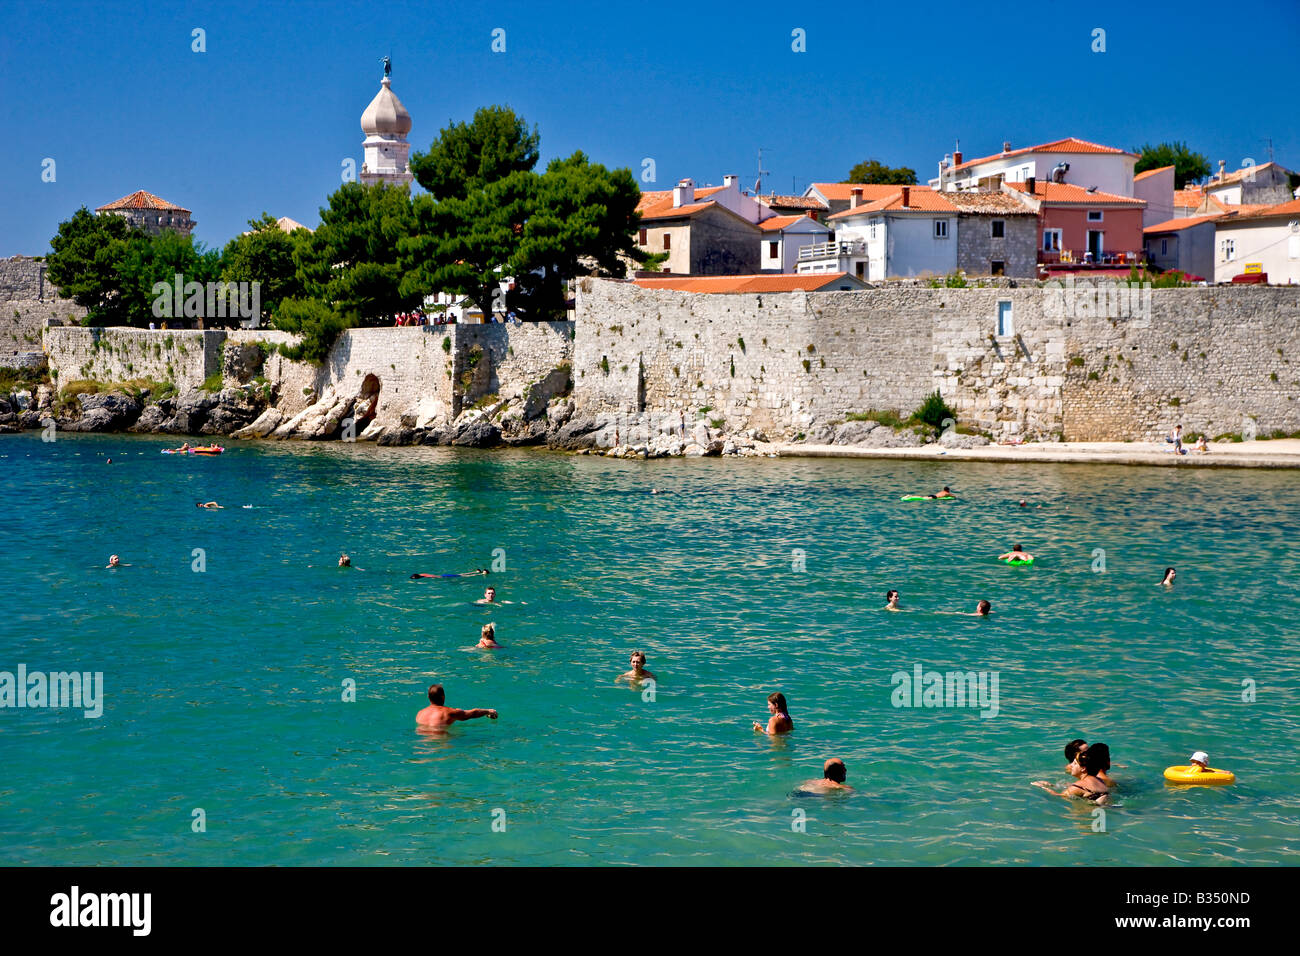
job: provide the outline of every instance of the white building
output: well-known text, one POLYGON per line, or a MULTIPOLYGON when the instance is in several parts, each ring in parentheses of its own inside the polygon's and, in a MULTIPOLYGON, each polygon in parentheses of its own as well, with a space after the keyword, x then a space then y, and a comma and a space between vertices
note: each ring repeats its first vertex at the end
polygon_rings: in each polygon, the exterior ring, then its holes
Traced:
POLYGON ((1214 220, 1215 237, 1214 282, 1230 282, 1238 274, 1265 273, 1271 285, 1300 284, 1300 198, 1255 211, 1237 213, 1214 220))
POLYGON ((827 241, 833 234, 831 228, 807 215, 774 216, 758 225, 763 234, 760 243, 760 270, 765 273, 796 273, 801 250, 811 245, 827 241))
POLYGON ((382 80, 380 90, 362 114, 361 127, 366 136, 363 145, 365 155, 359 178, 364 185, 380 182, 394 184, 408 184, 413 180, 408 157, 410 146, 406 138, 412 126, 410 115, 392 90, 390 78, 386 73, 382 80))
POLYGON ((1049 143, 1013 150, 1009 142, 1004 143, 1002 152, 966 161, 959 150, 939 163, 940 175, 930 181, 930 186, 938 191, 998 190, 1003 182, 1023 182, 1031 178, 1041 182, 1062 182, 1125 197, 1133 197, 1134 167, 1139 157, 1133 153, 1071 137, 1049 143))
POLYGON ((859 278, 874 281, 895 277, 947 275, 957 270, 957 233, 958 211, 942 194, 921 186, 899 186, 894 193, 880 200, 857 205, 828 218, 837 231, 833 242, 810 246, 802 250, 798 267, 800 274, 843 270, 859 278))

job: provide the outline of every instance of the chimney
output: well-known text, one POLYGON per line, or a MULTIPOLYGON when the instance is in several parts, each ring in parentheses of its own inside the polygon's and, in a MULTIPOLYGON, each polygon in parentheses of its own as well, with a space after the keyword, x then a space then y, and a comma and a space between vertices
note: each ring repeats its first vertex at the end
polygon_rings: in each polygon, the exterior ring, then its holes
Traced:
POLYGON ((733 187, 738 188, 738 177, 735 175, 725 175, 723 178, 723 183, 724 187, 731 188, 733 187))
POLYGON ((958 150, 953 153, 953 165, 957 166, 961 165, 963 156, 962 152, 958 150))
POLYGON ((1010 152, 1011 148, 1011 143, 1008 141, 1004 141, 1002 150, 1004 154, 1005 153, 1010 152))
POLYGON ((1225 179, 1226 171, 1226 160, 1219 160, 1219 168, 1218 179, 1221 183, 1225 179))
POLYGON ((673 208, 677 208, 685 205, 691 205, 694 201, 694 187, 691 179, 687 178, 681 180, 673 190, 673 208))
POLYGON ((1036 176, 1030 176, 1025 178, 1025 182, 1026 191, 1029 196, 1033 196, 1036 189, 1036 176))
POLYGON ((863 188, 855 186, 851 190, 851 194, 849 204, 849 209, 854 209, 861 203, 863 195, 863 188))
POLYGON ((902 188, 902 208, 909 208, 910 192, 910 186, 904 185, 902 188))

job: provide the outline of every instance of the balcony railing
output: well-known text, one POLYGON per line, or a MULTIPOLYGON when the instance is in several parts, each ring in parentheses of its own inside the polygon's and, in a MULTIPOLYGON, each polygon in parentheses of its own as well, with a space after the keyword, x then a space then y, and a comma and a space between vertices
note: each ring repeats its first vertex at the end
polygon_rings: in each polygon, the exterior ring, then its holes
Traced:
POLYGON ((800 248, 798 257, 800 261, 848 256, 866 256, 866 243, 862 241, 829 241, 805 245, 800 248))
POLYGON ((1037 262, 1041 265, 1075 265, 1105 267, 1118 267, 1139 264, 1145 260, 1145 255, 1141 252, 1129 251, 1104 253, 1101 257, 1096 257, 1084 250, 1043 250, 1039 249, 1037 262))

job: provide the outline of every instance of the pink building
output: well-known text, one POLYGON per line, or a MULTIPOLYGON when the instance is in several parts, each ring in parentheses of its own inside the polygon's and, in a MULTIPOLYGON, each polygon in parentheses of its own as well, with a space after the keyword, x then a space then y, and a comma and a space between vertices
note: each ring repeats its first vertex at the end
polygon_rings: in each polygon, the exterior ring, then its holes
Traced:
POLYGON ((1041 267, 1051 271, 1066 270, 1076 266, 1125 268, 1144 259, 1143 213, 1147 202, 1136 198, 1106 193, 1066 183, 1040 182, 1032 178, 1025 182, 1005 182, 1001 189, 1018 197, 1039 215, 1039 231, 1038 260, 1041 267))

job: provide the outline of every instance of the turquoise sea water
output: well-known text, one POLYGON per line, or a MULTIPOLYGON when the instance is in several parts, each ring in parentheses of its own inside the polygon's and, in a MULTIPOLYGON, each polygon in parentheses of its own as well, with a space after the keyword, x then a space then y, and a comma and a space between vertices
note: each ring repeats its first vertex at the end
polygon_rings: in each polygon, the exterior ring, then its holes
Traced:
POLYGON ((1300 858, 1300 719, 1299 478, 1291 472, 816 460, 613 461, 548 454, 314 444, 236 444, 220 459, 158 455, 174 439, 74 435, 46 444, 35 434, 0 437, 0 522, 8 556, 0 630, 0 669, 103 671, 104 716, 54 709, 0 709, 0 863, 79 864, 1289 864, 1300 858), (1110 743, 1120 792, 1099 833, 1090 807, 1042 794, 1029 781, 1064 782, 1062 746, 1074 736, 1110 743), (892 674, 924 669, 998 672, 999 714, 984 720, 977 708, 895 708, 892 674), (433 680, 445 684, 450 706, 498 708, 501 718, 460 724, 442 739, 418 732, 412 720, 433 680), (1160 776, 1199 748, 1239 777, 1234 787, 1173 789, 1160 776), (856 793, 827 798, 791 795, 831 755, 844 758, 856 793), (775 742, 751 731, 773 689, 787 694, 796 734, 775 742), (613 682, 637 647, 659 678, 653 700, 613 682), (408 581, 409 574, 487 567, 499 547, 507 569, 486 579, 408 581), (968 499, 958 504, 900 503, 897 496, 950 484, 968 499), (992 557, 1019 541, 1039 557, 1034 568, 1004 568, 992 557), (485 621, 496 621, 502 651, 472 650, 485 621), (473 604, 489 580, 512 605, 487 609, 473 604), (993 602, 993 619, 955 616, 984 596, 993 602), (906 613, 881 612, 886 589, 899 588, 906 613), (1167 564, 1180 572, 1172 592, 1156 586, 1167 564), (227 510, 197 511, 195 500, 218 499, 227 510), (343 549, 362 571, 334 567, 343 549), (196 807, 206 814, 206 833, 191 829, 196 807), (103 570, 114 551, 132 568, 103 570))

